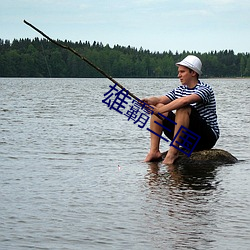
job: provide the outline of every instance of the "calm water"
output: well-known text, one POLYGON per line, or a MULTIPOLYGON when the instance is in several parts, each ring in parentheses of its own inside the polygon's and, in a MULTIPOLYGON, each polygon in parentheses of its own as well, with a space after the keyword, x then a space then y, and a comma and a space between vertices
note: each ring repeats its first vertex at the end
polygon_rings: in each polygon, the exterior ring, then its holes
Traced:
MULTIPOLYGON (((250 243, 250 134, 250 79, 209 79, 205 81, 213 87, 217 98, 219 122, 221 130, 221 137, 215 146, 230 152, 240 160, 238 164, 216 167, 208 167, 170 168, 160 164, 148 164, 142 162, 149 148, 149 135, 146 128, 140 129, 124 116, 102 104, 103 94, 107 92, 111 83, 105 79, 0 79, 0 198, 0 249, 249 249, 250 243)), ((177 79, 120 79, 119 81, 132 92, 140 97, 163 94, 179 84, 177 79)), ((169 145, 162 143, 161 150, 167 150, 169 145)))

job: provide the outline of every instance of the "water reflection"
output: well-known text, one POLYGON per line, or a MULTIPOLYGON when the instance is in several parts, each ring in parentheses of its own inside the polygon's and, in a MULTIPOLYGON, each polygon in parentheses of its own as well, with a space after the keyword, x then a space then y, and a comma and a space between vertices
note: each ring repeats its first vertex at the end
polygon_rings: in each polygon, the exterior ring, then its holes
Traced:
MULTIPOLYGON (((179 166, 166 166, 159 163, 150 163, 146 177, 149 188, 148 201, 150 203, 155 203, 154 209, 150 211, 147 215, 152 214, 158 215, 154 220, 154 225, 152 225, 152 219, 150 227, 156 228, 163 227, 168 235, 168 241, 171 238, 172 245, 170 249, 190 247, 192 246, 192 249, 196 249, 206 245, 207 249, 214 241, 212 236, 216 227, 216 219, 217 211, 213 208, 212 204, 216 202, 217 196, 216 167, 214 166, 206 166, 202 167, 192 166, 185 167, 179 166)), ((163 241, 158 237, 156 245, 158 241, 163 241)), ((152 240, 156 240, 155 236, 152 240)))
POLYGON ((187 166, 177 166, 173 165, 169 166, 165 166, 158 162, 150 162, 149 165, 148 173, 146 177, 148 180, 150 185, 155 185, 159 184, 160 185, 163 183, 171 185, 173 189, 173 187, 182 189, 205 190, 215 189, 217 184, 219 184, 215 182, 216 171, 217 167, 212 165, 197 166, 193 165, 187 166))

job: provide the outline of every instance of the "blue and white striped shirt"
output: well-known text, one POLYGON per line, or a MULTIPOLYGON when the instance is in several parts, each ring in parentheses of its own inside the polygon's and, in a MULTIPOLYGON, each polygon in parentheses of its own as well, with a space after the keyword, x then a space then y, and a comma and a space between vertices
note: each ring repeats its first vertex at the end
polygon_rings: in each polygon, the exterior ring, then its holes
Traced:
POLYGON ((216 103, 214 93, 212 88, 208 85, 200 81, 198 81, 198 83, 195 87, 191 89, 186 86, 187 85, 182 85, 174 89, 165 95, 172 101, 181 97, 187 96, 192 94, 196 94, 200 97, 202 101, 197 103, 195 103, 189 104, 192 106, 197 110, 203 120, 205 120, 208 125, 209 126, 210 126, 214 133, 217 139, 219 138, 219 134, 220 134, 217 120, 216 107, 216 103))

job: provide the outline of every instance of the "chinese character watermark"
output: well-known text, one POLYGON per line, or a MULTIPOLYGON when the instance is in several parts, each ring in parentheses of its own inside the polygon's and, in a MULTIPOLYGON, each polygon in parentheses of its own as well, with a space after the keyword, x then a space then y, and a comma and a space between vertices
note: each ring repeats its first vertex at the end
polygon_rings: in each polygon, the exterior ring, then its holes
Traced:
MULTIPOLYGON (((128 121, 132 120, 135 125, 136 123, 139 128, 144 128, 150 117, 149 116, 154 114, 153 108, 155 108, 147 104, 140 100, 133 100, 131 105, 128 106, 130 107, 125 113, 124 111, 128 102, 127 100, 131 100, 128 90, 123 89, 119 90, 117 88, 117 83, 113 86, 109 86, 111 90, 104 94, 105 99, 101 101, 108 106, 110 110, 113 109, 119 113, 125 115, 128 121), (111 99, 114 95, 114 100, 112 101, 111 99)), ((195 148, 201 137, 187 128, 182 125, 169 145, 174 147, 189 157, 195 148), (181 142, 177 141, 177 138, 181 139, 181 142), (179 146, 178 148, 174 143, 178 144, 179 146)), ((161 135, 155 132, 149 128, 147 130, 164 140, 164 141, 169 142, 169 140, 161 135)), ((175 125, 178 123, 159 113, 157 114, 167 120, 171 122, 175 125)), ((167 131, 171 132, 171 130, 160 123, 156 121, 153 121, 167 131)))
POLYGON ((178 131, 172 141, 170 145, 171 146, 172 146, 179 150, 185 154, 189 157, 193 151, 194 149, 201 137, 187 128, 181 125, 180 129, 178 131), (173 142, 175 142, 181 146, 182 147, 178 147, 173 144, 173 142), (182 142, 177 141, 178 135, 181 140, 182 138, 182 142), (181 134, 184 134, 184 136, 181 136, 181 134))

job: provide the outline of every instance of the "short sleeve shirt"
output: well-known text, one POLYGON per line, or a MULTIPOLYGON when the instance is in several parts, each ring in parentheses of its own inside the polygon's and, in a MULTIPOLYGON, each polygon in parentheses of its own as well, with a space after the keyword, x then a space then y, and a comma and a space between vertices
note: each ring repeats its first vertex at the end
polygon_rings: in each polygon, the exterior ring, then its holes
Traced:
POLYGON ((198 81, 198 83, 195 87, 191 89, 186 86, 187 85, 182 85, 174 89, 165 95, 172 101, 179 98, 193 94, 197 94, 201 99, 203 101, 196 103, 189 104, 192 106, 197 110, 203 120, 207 121, 206 122, 211 128, 215 134, 217 139, 219 138, 219 129, 217 120, 216 107, 216 103, 214 94, 213 89, 209 85, 204 83, 200 81, 198 81))

